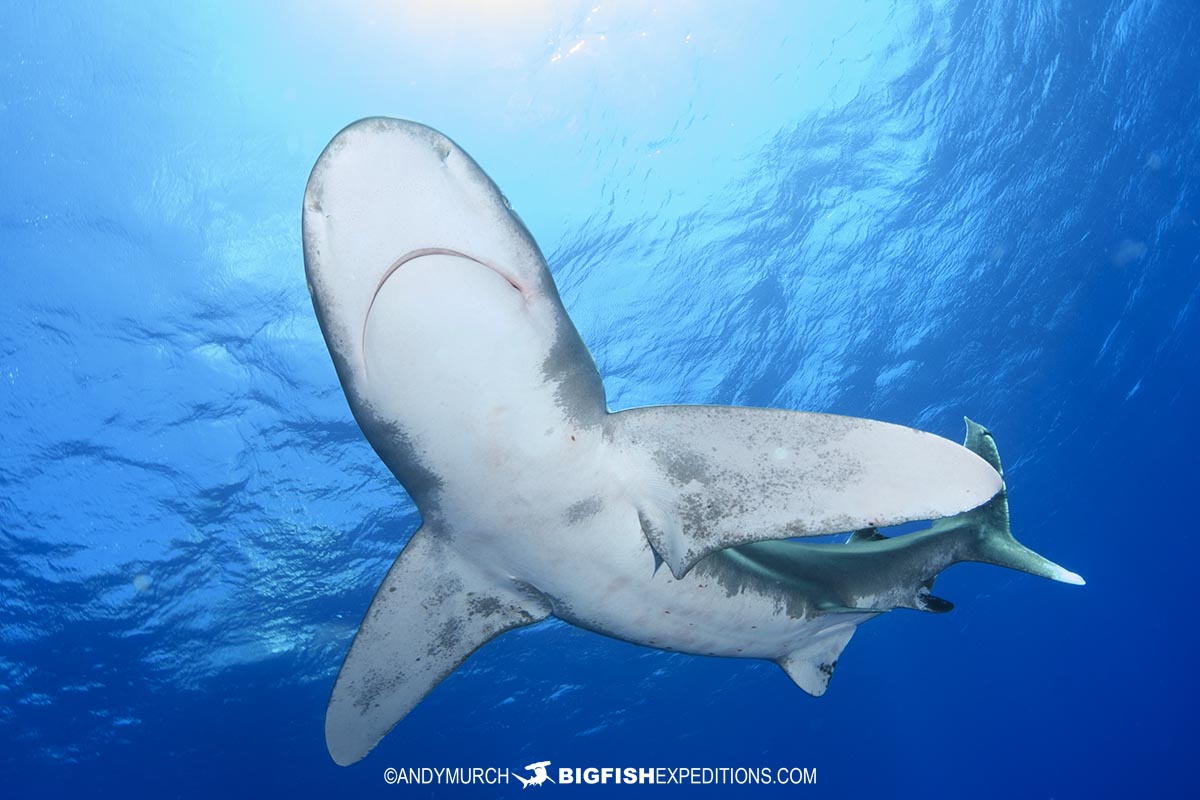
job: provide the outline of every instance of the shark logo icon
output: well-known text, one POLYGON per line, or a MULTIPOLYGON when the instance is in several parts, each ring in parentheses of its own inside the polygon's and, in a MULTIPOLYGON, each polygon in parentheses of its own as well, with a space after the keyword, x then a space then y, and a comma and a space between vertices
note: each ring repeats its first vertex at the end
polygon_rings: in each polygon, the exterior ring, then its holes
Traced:
POLYGON ((553 779, 549 777, 546 768, 552 762, 548 761, 540 761, 525 766, 525 769, 533 772, 532 777, 526 778, 519 776, 515 776, 522 784, 523 789, 531 786, 539 786, 548 781, 554 783, 553 779))

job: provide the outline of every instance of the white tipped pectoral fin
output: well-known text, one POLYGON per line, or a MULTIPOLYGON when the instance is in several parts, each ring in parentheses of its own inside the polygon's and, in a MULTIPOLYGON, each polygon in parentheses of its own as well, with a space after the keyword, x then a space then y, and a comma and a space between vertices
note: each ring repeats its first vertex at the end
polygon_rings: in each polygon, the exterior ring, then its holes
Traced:
POLYGON ((753 541, 833 533, 947 516, 981 505, 1003 488, 999 474, 978 455, 944 438, 892 424, 856 418, 769 409, 713 406, 663 406, 626 410, 613 415, 614 439, 643 468, 645 486, 629 487, 638 499, 643 528, 650 542, 678 579, 700 559, 717 550, 753 541))
POLYGON ((385 578, 367 612, 339 674, 328 705, 325 729, 327 747, 334 761, 343 766, 358 761, 427 694, 475 650, 504 631, 547 618, 550 605, 534 591, 509 582, 487 578, 424 527, 414 535, 385 578))

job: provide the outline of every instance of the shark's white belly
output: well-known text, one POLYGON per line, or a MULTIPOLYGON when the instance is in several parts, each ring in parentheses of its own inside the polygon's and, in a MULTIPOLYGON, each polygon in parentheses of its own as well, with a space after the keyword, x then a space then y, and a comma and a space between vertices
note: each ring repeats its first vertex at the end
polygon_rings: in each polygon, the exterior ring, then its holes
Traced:
POLYGON ((728 586, 700 568, 677 580, 656 558, 642 530, 635 504, 620 491, 624 481, 611 474, 612 465, 637 472, 638 466, 608 452, 600 436, 563 427, 556 446, 545 445, 537 460, 521 459, 529 467, 520 474, 493 473, 489 480, 477 467, 452 472, 463 482, 447 489, 444 508, 447 517, 472 523, 453 532, 455 546, 502 577, 525 582, 551 599, 556 615, 575 624, 637 644, 693 654, 776 659, 795 651, 807 640, 835 626, 858 624, 864 615, 809 614, 788 605, 780 591, 768 593, 745 587, 728 586), (468 486, 465 479, 474 473, 482 482, 468 486))
POLYGON ((794 617, 779 594, 766 594, 749 588, 729 587, 696 569, 677 580, 665 566, 659 566, 639 527, 636 512, 630 507, 604 514, 587 530, 578 530, 578 539, 547 549, 551 559, 538 586, 553 599, 557 615, 584 627, 642 645, 695 654, 776 659, 796 650, 807 640, 833 626, 861 621, 856 615, 799 614, 794 617), (554 566, 574 562, 580 566, 576 571, 555 571, 554 566))

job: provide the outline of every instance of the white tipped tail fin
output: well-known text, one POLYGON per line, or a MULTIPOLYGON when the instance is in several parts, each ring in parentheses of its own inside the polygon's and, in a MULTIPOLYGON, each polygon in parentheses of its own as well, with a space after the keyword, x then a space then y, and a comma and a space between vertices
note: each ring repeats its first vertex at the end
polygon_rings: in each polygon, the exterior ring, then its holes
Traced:
MULTIPOLYGON (((1085 585, 1085 580, 1079 575, 1045 558, 1016 540, 1011 533, 1006 490, 1001 490, 996 496, 978 508, 935 523, 934 529, 953 527, 968 527, 975 532, 974 541, 967 550, 966 559, 1002 566, 1071 585, 1085 585)), ((998 473, 1003 474, 997 447, 990 431, 972 420, 965 418, 967 430, 965 446, 990 464, 998 473)))

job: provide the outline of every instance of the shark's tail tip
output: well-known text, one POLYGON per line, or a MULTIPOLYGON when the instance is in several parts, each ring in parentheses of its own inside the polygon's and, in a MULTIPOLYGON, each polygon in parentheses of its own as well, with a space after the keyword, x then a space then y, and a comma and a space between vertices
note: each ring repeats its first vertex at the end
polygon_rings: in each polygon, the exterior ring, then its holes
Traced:
POLYGON ((1057 574, 1051 576, 1053 580, 1072 585, 1081 586, 1086 585, 1086 580, 1080 575, 1059 566, 1057 574))
POLYGON ((1083 577, 1047 559, 1013 539, 1005 528, 1003 531, 985 530, 984 536, 976 543, 975 559, 1005 567, 1066 584, 1081 586, 1087 584, 1083 577))

